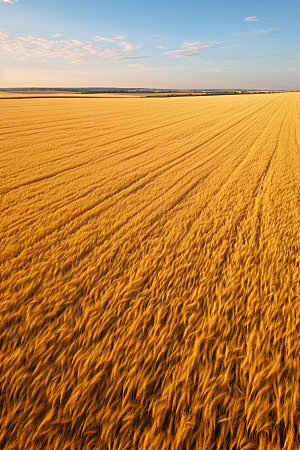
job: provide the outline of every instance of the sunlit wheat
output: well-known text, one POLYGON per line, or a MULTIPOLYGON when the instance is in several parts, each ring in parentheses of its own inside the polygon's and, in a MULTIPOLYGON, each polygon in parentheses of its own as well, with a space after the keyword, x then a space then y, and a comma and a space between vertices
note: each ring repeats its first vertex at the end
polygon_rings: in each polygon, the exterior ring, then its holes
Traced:
POLYGON ((1 104, 0 141, 1 148, 0 339, 0 450, 297 450, 300 445, 300 93, 239 96, 179 98, 4 99, 1 104))

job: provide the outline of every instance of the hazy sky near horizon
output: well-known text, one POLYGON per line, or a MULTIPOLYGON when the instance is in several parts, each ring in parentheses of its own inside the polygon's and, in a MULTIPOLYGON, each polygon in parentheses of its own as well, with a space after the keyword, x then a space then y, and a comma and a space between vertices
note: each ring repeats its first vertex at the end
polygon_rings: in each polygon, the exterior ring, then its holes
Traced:
POLYGON ((227 0, 184 0, 154 0, 147 2, 135 0, 84 0, 0 0, 0 87, 138 87, 196 89, 206 88, 287 89, 300 90, 300 0, 227 0))

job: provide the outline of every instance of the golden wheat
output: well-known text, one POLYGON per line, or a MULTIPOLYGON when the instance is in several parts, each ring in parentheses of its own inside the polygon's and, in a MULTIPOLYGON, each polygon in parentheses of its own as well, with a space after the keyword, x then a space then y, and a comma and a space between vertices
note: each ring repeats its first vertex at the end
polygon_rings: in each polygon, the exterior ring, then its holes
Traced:
POLYGON ((6 99, 1 102, 1 144, 0 343, 0 450, 183 450, 300 449, 300 437, 300 93, 286 93, 240 97, 150 99, 144 98, 6 99))

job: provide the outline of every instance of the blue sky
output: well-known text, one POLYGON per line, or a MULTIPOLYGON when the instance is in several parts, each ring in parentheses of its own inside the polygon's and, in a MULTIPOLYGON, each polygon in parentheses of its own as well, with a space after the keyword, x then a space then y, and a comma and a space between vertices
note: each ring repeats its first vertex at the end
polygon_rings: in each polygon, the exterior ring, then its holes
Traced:
POLYGON ((224 1, 218 0, 203 1, 199 0, 153 0, 148 2, 133 0, 87 0, 83 1, 73 0, 0 0, 0 87, 136 87, 196 89, 206 88, 287 89, 300 90, 300 0, 273 1, 263 0, 224 1))

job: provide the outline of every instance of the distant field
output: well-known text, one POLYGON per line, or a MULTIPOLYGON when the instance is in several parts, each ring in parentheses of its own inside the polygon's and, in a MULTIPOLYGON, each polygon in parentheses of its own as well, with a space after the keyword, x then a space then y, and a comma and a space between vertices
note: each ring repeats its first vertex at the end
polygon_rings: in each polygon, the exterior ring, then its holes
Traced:
POLYGON ((28 90, 2 91, 0 90, 0 100, 5 99, 43 98, 134 98, 141 97, 139 98, 150 97, 176 97, 191 96, 230 95, 261 94, 280 93, 275 91, 221 91, 195 92, 159 92, 155 93, 147 92, 112 92, 90 91, 82 92, 78 91, 74 92, 70 91, 40 90, 28 90))
POLYGON ((0 100, 0 168, 0 224, 0 450, 295 450, 300 446, 300 93, 260 95, 154 99, 142 98, 83 98, 0 100))
POLYGON ((139 94, 131 93, 133 94, 121 93, 112 93, 90 94, 88 93, 86 94, 78 92, 42 92, 44 91, 36 92, 29 91, 27 92, 6 92, 0 91, 0 100, 9 99, 20 99, 49 98, 53 98, 51 99, 58 98, 132 98, 146 96, 146 94, 139 94))

